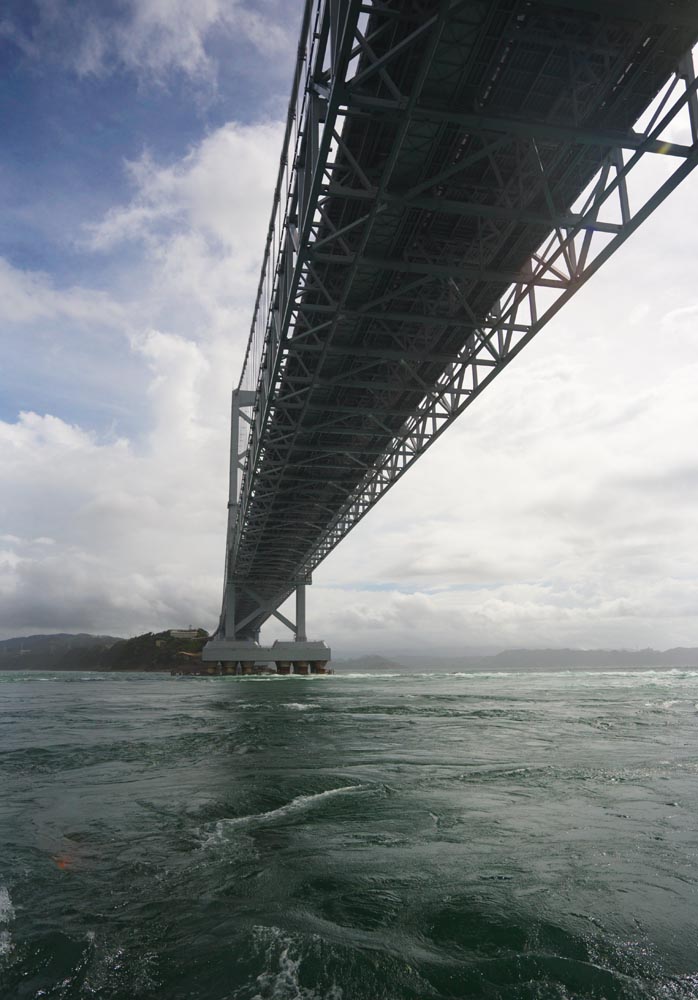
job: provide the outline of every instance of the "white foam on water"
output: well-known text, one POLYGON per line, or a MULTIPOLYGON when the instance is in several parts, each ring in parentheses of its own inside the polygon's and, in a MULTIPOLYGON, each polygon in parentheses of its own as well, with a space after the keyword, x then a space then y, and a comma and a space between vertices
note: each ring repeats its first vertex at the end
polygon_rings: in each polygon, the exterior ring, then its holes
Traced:
MULTIPOLYGON (((235 681, 247 684, 267 683, 271 682, 288 683, 302 682, 304 683, 324 681, 336 675, 320 674, 283 674, 271 673, 263 675, 236 675, 230 678, 235 681)), ((216 683, 220 683, 220 678, 208 678, 216 683)))
POLYGON ((319 707, 319 703, 298 703, 293 702, 289 703, 285 703, 282 707, 292 710, 297 711, 306 711, 314 709, 319 707))
MULTIPOLYGON (((4 886, 0 886, 0 924, 8 924, 14 917, 15 913, 8 889, 4 886)), ((0 931, 0 956, 6 955, 13 949, 12 939, 9 931, 4 929, 0 931)))
POLYGON ((206 848, 225 841, 227 831, 231 829, 273 822, 293 814, 313 807, 319 803, 330 798, 351 793, 365 791, 367 787, 360 785, 344 786, 309 795, 298 796, 285 805, 263 813, 246 815, 241 817, 225 818, 218 820, 212 830, 207 831, 202 838, 201 847, 206 848))
POLYGON ((287 944, 282 950, 278 959, 278 969, 274 971, 265 971, 256 978, 260 990, 252 1000, 299 1000, 302 996, 298 974, 300 960, 295 960, 289 956, 290 945, 287 944))
POLYGON ((267 945, 266 956, 267 968, 256 977, 258 991, 251 1000, 342 1000, 342 990, 335 986, 321 996, 314 990, 301 986, 299 972, 302 957, 293 957, 292 952, 299 950, 299 946, 278 927, 254 927, 254 934, 258 944, 267 945))
POLYGON ((431 674, 420 674, 412 673, 412 674, 396 672, 389 673, 369 672, 349 672, 339 671, 332 675, 316 675, 317 677, 326 679, 330 677, 335 680, 338 679, 359 679, 368 678, 378 680, 382 679, 413 678, 418 678, 436 676, 431 674))
POLYGON ((4 923, 8 923, 14 918, 15 914, 8 889, 5 887, 0 885, 0 924, 4 923))

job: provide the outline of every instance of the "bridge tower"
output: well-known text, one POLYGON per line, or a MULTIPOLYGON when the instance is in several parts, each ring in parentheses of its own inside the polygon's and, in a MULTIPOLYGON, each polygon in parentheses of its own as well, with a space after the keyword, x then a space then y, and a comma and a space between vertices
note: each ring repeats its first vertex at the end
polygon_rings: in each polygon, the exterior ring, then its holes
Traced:
POLYGON ((240 450, 244 437, 243 425, 251 425, 256 393, 238 388, 232 392, 229 474, 229 486, 223 604, 218 629, 203 651, 203 661, 236 665, 238 672, 254 671, 258 665, 274 662, 279 673, 325 673, 332 651, 323 641, 308 641, 306 629, 306 587, 312 583, 310 573, 294 581, 295 599, 295 622, 288 619, 273 602, 265 601, 246 579, 237 578, 235 572, 235 529, 237 524, 240 477, 244 469, 245 450, 240 450), (259 615, 273 616, 288 628, 293 636, 285 641, 276 641, 272 646, 261 646, 259 642, 259 615), (241 597, 253 602, 253 609, 242 616, 237 614, 238 601, 241 597))

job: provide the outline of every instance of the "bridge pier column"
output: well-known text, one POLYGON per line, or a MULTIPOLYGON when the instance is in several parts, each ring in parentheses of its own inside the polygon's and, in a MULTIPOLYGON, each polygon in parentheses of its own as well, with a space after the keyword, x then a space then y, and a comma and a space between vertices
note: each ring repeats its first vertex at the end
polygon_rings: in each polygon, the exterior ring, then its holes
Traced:
POLYGON ((229 639, 235 639, 235 607, 236 603, 235 598, 235 583, 231 580, 226 581, 224 616, 224 638, 229 639))
POLYGON ((218 632, 223 640, 235 640, 236 586, 233 577, 233 559, 234 539, 238 508, 238 500, 240 485, 240 473, 243 467, 244 451, 240 453, 240 423, 241 417, 249 423, 249 418, 241 411, 250 409, 255 404, 256 392, 249 390, 235 389, 232 394, 231 403, 231 420, 229 486, 227 510, 227 521, 225 579, 222 611, 218 632))
POLYGON ((257 664, 275 662, 278 674, 294 674, 326 673, 332 651, 321 641, 308 641, 306 627, 306 588, 313 581, 309 572, 295 580, 291 585, 295 591, 296 621, 292 621, 279 611, 273 600, 266 600, 245 582, 235 578, 231 572, 226 579, 224 608, 225 620, 219 633, 208 642, 202 653, 202 661, 228 664, 226 671, 244 674, 257 671, 257 664), (284 624, 292 634, 291 640, 276 640, 272 646, 259 646, 260 631, 253 622, 273 616, 284 624), (240 617, 236 602, 247 609, 249 597, 257 606, 240 617))
POLYGON ((296 589, 296 642, 303 642, 307 641, 306 628, 306 583, 298 583, 296 589))

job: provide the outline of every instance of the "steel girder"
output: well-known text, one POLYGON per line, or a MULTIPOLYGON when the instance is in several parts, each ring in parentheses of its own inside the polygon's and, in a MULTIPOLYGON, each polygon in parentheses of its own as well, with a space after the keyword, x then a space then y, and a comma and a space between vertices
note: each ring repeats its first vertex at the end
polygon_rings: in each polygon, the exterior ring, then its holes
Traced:
POLYGON ((433 442, 698 163, 698 101, 689 50, 698 35, 698 4, 693 0, 668 5, 527 0, 434 0, 430 3, 307 0, 281 169, 241 388, 254 393, 254 407, 233 450, 243 476, 232 483, 226 576, 242 595, 232 615, 245 630, 255 630, 433 442), (662 160, 667 174, 648 191, 641 174, 647 160, 662 160))

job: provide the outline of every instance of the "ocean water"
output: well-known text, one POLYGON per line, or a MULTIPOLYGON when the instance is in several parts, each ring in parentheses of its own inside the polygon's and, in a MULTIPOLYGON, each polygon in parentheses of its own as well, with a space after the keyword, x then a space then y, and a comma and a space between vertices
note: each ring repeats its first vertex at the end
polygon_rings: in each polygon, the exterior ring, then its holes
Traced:
POLYGON ((686 671, 436 674, 424 673, 299 678, 172 678, 158 675, 0 674, 0 998, 156 1000, 427 1000, 431 998, 698 998, 698 673, 686 671))

